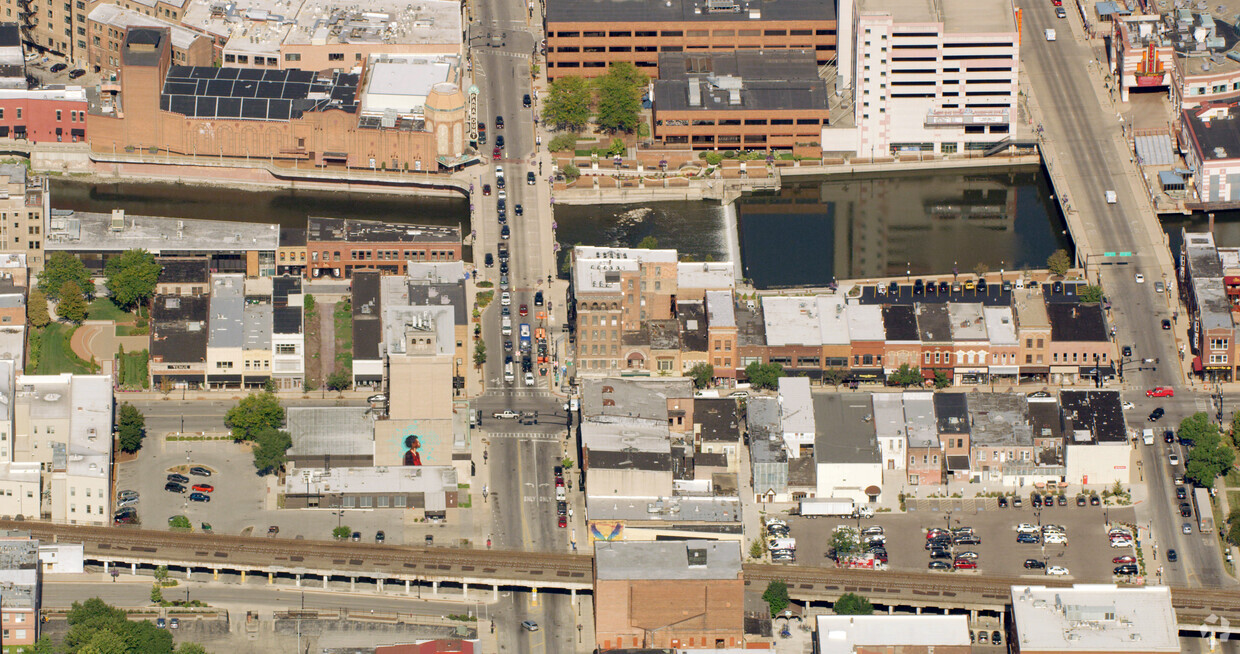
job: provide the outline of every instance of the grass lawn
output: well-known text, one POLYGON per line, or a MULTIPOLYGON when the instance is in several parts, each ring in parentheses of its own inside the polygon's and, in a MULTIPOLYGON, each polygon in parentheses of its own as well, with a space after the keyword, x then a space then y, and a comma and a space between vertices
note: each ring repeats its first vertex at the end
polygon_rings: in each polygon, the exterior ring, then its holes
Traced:
POLYGON ((133 314, 122 310, 107 297, 99 297, 91 302, 88 309, 88 318, 91 320, 112 320, 119 323, 124 322, 132 322, 134 318, 133 314))
POLYGON ((134 389, 140 389, 148 387, 149 383, 148 370, 149 355, 146 349, 136 352, 124 354, 122 363, 123 375, 121 382, 124 387, 134 389))
POLYGON ((1232 468, 1225 476, 1226 485, 1230 488, 1240 489, 1240 469, 1232 468))
POLYGON ((352 372, 352 360, 353 332, 351 305, 345 301, 337 304, 333 316, 334 320, 336 359, 348 372, 352 372))
POLYGON ((89 374, 93 372, 89 363, 84 361, 71 351, 70 340, 76 328, 58 323, 52 323, 43 329, 37 370, 36 374, 58 374, 64 372, 84 374, 89 374))

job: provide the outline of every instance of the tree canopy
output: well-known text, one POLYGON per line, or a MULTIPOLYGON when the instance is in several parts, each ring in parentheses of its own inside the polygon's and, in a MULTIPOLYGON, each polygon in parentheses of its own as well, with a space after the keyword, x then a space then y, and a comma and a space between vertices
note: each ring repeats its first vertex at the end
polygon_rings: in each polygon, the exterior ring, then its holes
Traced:
POLYGON ((75 281, 79 289, 93 291, 93 285, 90 273, 85 266, 78 258, 67 252, 61 251, 55 251, 48 256, 45 262, 43 271, 39 273, 38 286, 48 297, 59 300, 59 294, 64 284, 69 281, 75 281))
POLYGON ((924 381, 919 367, 912 367, 907 364, 903 364, 886 379, 890 385, 896 385, 905 387, 916 384, 919 385, 924 381))
POLYGON ((77 323, 83 322, 87 315, 88 305, 81 288, 76 281, 69 280, 62 285, 57 293, 59 300, 56 311, 61 318, 77 323))
POLYGON ((1085 285, 1078 290, 1077 296, 1080 301, 1084 303, 1098 303, 1102 301, 1103 295, 1101 287, 1096 285, 1085 285))
POLYGON ((755 361, 747 365, 745 371, 748 379, 752 387, 756 389, 775 389, 778 384, 778 379, 785 376, 784 370, 779 364, 773 363, 765 364, 755 361))
POLYGON ((1060 276, 1064 276, 1070 270, 1072 263, 1067 251, 1063 249, 1058 249, 1047 258, 1047 267, 1051 273, 1060 276))
POLYGON ((114 303, 124 309, 130 309, 153 296, 162 266, 156 262, 153 254, 143 249, 131 249, 107 261, 105 268, 106 286, 114 303))
POLYGON ((30 290, 27 301, 27 309, 28 323, 35 328, 42 328, 47 326, 51 321, 48 306, 48 300, 46 294, 42 291, 36 288, 30 290))
POLYGON ((789 606, 790 600, 788 593, 787 584, 782 580, 771 580, 768 585, 761 598, 768 604, 771 617, 775 617, 789 606))
POLYGON ((146 433, 144 415, 134 406, 126 402, 120 405, 117 416, 118 435, 120 448, 127 453, 133 453, 140 449, 146 433))
POLYGON ((697 363, 688 372, 688 376, 693 379, 695 387, 699 389, 706 388, 714 378, 714 370, 713 365, 706 363, 697 363))
POLYGON ((225 418, 225 425, 230 429, 235 440, 253 440, 256 432, 263 428, 277 428, 284 423, 285 413, 274 393, 264 392, 249 395, 241 400, 238 404, 227 412, 225 418))
POLYGON ((1208 488, 1212 488, 1215 478, 1230 470, 1235 461, 1235 453, 1228 443, 1224 442, 1218 428, 1203 411, 1182 420, 1179 431, 1181 438, 1193 442, 1187 457, 1185 477, 1194 482, 1208 488))
POLYGON ((611 64, 607 74, 596 79, 595 85, 598 91, 596 122, 601 129, 616 132, 631 132, 637 129, 641 107, 641 92, 648 82, 646 76, 628 61, 611 64))
POLYGON ((255 445, 253 452, 255 469, 261 474, 266 474, 278 470, 287 460, 287 450, 292 446, 291 437, 288 432, 270 427, 263 427, 254 433, 253 438, 255 445))
POLYGON ((67 616, 69 630, 65 637, 63 650, 52 649, 36 650, 44 652, 64 651, 70 654, 171 654, 173 650, 173 638, 167 630, 159 629, 149 621, 130 622, 124 611, 110 606, 97 597, 81 603, 74 602, 67 616))
MULTIPOLYGON (((565 76, 552 81, 544 103, 543 122, 558 129, 581 131, 589 121, 593 99, 593 92, 588 79, 576 76, 565 76)), ((562 141, 558 145, 562 145, 566 142, 562 141)), ((557 149, 568 149, 561 147, 557 149)))
POLYGON ((869 615, 873 613, 874 609, 870 601, 863 597, 854 593, 845 593, 834 603, 833 608, 834 612, 838 615, 869 615))

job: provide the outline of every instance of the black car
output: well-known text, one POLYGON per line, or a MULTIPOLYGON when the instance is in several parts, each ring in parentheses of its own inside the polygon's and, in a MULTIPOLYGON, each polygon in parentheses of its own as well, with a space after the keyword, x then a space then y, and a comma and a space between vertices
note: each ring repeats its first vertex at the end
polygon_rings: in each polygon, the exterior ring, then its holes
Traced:
POLYGON ((1037 535, 1032 533, 1018 533, 1016 539, 1016 543, 1027 544, 1037 544, 1039 540, 1037 535))
POLYGON ((951 570, 952 568, 951 564, 945 561, 937 560, 931 560, 927 566, 929 570, 951 570))
POLYGON ((194 492, 189 495, 190 501, 208 503, 212 500, 209 494, 200 492, 194 492))
POLYGON ((1087 502, 1086 496, 1082 495, 1078 495, 1076 498, 1076 504, 1078 507, 1082 507, 1086 506, 1087 502))
POLYGON ((923 280, 919 279, 914 281, 913 288, 913 295, 919 295, 923 294, 925 288, 923 280))
POLYGON ((504 120, 502 116, 496 116, 495 123, 496 129, 504 129, 504 120))
POLYGON ((562 476, 563 472, 563 467, 559 465, 553 467, 553 471, 556 476, 562 476))
POLYGON ((1042 497, 1038 494, 1033 494, 1031 500, 1033 508, 1042 508, 1042 497))
POLYGON ((1002 496, 998 498, 998 506, 1001 508, 1008 508, 1008 501, 1006 496, 1002 496))
POLYGON ((381 530, 376 532, 375 539, 376 543, 380 543, 380 544, 385 542, 385 532, 381 530))
POLYGON ((1099 496, 1095 494, 1091 494, 1089 502, 1091 506, 1100 506, 1100 501, 1099 496))
POLYGON ((132 507, 126 507, 117 511, 114 515, 114 524, 128 524, 137 522, 138 516, 136 509, 132 507))
POLYGON ((534 302, 535 306, 543 306, 544 303, 543 298, 543 291, 537 291, 534 297, 534 302))
POLYGON ((935 548, 935 549, 930 550, 930 559, 945 559, 950 560, 954 558, 951 552, 946 549, 935 548))
POLYGON ((527 174, 527 185, 534 185, 536 182, 536 178, 534 172, 530 171, 527 174))
POLYGON ((506 239, 510 238, 510 231, 508 225, 504 224, 501 229, 501 238, 506 240, 506 239))
POLYGON ((929 550, 950 548, 951 542, 949 538, 943 537, 945 538, 936 538, 927 540, 923 549, 929 550))
POLYGON ((1169 444, 1174 442, 1175 438, 1173 430, 1169 429, 1164 431, 1164 442, 1169 444))
POLYGON ((1167 562, 1176 562, 1178 559, 1178 555, 1176 549, 1170 549, 1166 551, 1167 562))
POLYGON ((514 214, 517 216, 523 216, 523 206, 520 204, 514 204, 514 214))
POLYGON ((1060 506, 1066 506, 1067 504, 1066 496, 1062 494, 1057 496, 1057 504, 1060 506))
POLYGON ((502 261, 500 267, 500 271, 502 274, 506 274, 509 272, 508 263, 507 261, 502 261))
POLYGON ((1132 350, 1131 346, 1126 345, 1122 347, 1121 353, 1124 357, 1128 357, 1132 356, 1132 350))
POLYGON ((1046 507, 1054 506, 1055 502, 1055 497, 1050 494, 1045 494, 1043 497, 1043 502, 1046 507))
POLYGON ((557 501, 557 516, 567 516, 567 505, 566 501, 557 501))
POLYGON ((186 493, 186 487, 182 484, 172 481, 168 481, 164 487, 166 491, 178 493, 186 493))
MULTIPOLYGON (((496 147, 501 149, 505 147, 505 140, 502 134, 496 137, 495 141, 496 147)), ((500 183, 500 187, 503 187, 502 183, 500 183)))
POLYGON ((897 294, 899 290, 899 284, 895 281, 891 281, 888 286, 888 294, 897 294))
POLYGON ((1187 503, 1181 503, 1179 506, 1179 512, 1182 517, 1186 518, 1191 517, 1192 513, 1191 506, 1187 503))
POLYGON ((1137 564, 1125 564, 1114 567, 1114 575, 1125 576, 1137 575, 1139 571, 1137 564))
POLYGON ((1026 559, 1023 564, 1025 569, 1044 569, 1046 566, 1045 562, 1035 559, 1026 559))
POLYGON ((978 279, 976 287, 978 293, 985 293, 987 288, 986 281, 985 279, 978 279))
POLYGON ((1149 415, 1148 420, 1152 422, 1156 421, 1162 418, 1165 414, 1165 410, 1161 407, 1157 407, 1149 415))
POLYGON ((489 252, 485 254, 485 263, 486 267, 493 267, 494 263, 494 259, 493 254, 489 252))
POLYGON ((356 531, 354 531, 351 536, 351 540, 355 542, 357 542, 361 540, 361 533, 356 531))
POLYGON ((1170 319, 1164 319, 1161 321, 1162 329, 1165 330, 1170 330, 1172 327, 1170 319))
POLYGON ((1178 500, 1186 500, 1186 490, 1183 486, 1176 487, 1176 496, 1178 500))
POLYGON ((167 480, 171 482, 176 482, 184 484, 189 482, 189 478, 183 475, 176 473, 172 473, 167 476, 167 480))
POLYGON ((950 288, 949 284, 945 281, 941 281, 938 285, 938 294, 946 294, 949 292, 950 288))
POLYGON ((85 75, 86 71, 82 69, 75 69, 69 72, 68 78, 73 79, 77 79, 85 75))
POLYGON ((958 545, 976 545, 981 544, 981 540, 978 536, 970 534, 964 534, 954 538, 954 543, 958 545))
POLYGON ((64 63, 57 63, 50 67, 50 71, 53 73, 58 73, 68 68, 68 65, 64 63))
POLYGON ((530 108, 532 104, 532 102, 530 94, 524 94, 523 99, 523 107, 530 108))

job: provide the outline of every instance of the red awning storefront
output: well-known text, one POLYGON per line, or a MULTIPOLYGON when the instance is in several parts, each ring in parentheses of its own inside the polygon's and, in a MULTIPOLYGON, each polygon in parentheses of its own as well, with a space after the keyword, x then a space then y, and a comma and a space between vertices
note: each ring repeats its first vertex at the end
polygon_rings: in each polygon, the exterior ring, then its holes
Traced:
POLYGON ((1193 371, 1199 373, 1203 371, 1203 367, 1202 362, 1200 356, 1194 356, 1192 363, 1193 371))

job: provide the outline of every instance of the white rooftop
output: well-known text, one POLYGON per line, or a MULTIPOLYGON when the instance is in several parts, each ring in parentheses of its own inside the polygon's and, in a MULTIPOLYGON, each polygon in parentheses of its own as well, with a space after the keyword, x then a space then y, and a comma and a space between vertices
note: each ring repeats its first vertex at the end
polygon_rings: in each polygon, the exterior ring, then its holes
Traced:
POLYGON ((849 329, 849 335, 852 340, 869 341, 885 341, 885 330, 881 305, 875 304, 864 305, 860 304, 848 304, 847 313, 849 329))
POLYGON ((245 339, 245 325, 244 274, 214 274, 211 279, 211 295, 209 301, 209 330, 208 348, 241 348, 245 339))
POLYGON ((879 439, 888 438, 903 438, 905 434, 905 422, 903 402, 903 397, 896 393, 874 393, 872 398, 874 422, 876 434, 879 439))
POLYGON ((905 615, 817 615, 817 654, 850 654, 860 648, 876 648, 883 651, 903 647, 925 647, 932 651, 937 647, 971 647, 967 615, 905 615))
POLYGON ((179 49, 188 49, 197 38, 205 38, 205 36, 174 23, 150 16, 112 4, 99 4, 87 15, 90 20, 114 27, 123 31, 130 27, 152 27, 169 29, 173 47, 179 49))
POLYGON ((1012 310, 1010 306, 983 307, 983 313, 988 339, 992 345, 1018 345, 1017 332, 1012 310))
POLYGON ((588 421, 581 424, 581 434, 583 447, 588 450, 617 452, 628 450, 634 450, 640 452, 671 453, 670 433, 666 425, 637 424, 636 422, 622 423, 588 421))
POLYGON ((295 474, 286 475, 285 492, 295 494, 305 493, 344 494, 389 493, 395 494, 412 493, 440 493, 457 488, 457 474, 455 468, 448 466, 376 466, 372 467, 341 467, 328 469, 314 468, 298 469, 295 474))
POLYGON ((574 267, 574 289, 577 296, 588 295, 592 293, 605 293, 614 294, 620 292, 619 277, 614 275, 609 279, 607 273, 632 272, 639 270, 640 264, 644 262, 673 263, 677 261, 677 251, 673 249, 607 248, 591 246, 578 246, 573 249, 574 267))
POLYGON ((1126 587, 1104 584, 1079 584, 1072 587, 1011 586, 1012 612, 1019 648, 1024 651, 1101 652, 1179 652, 1178 627, 1168 586, 1126 587))
POLYGON ((49 85, 38 89, 0 89, 0 99, 31 99, 86 102, 86 90, 80 86, 49 85))
POLYGON ((736 281, 735 276, 735 265, 731 262, 682 262, 677 265, 678 287, 682 289, 734 289, 736 281))
POLYGON ((781 422, 784 433, 815 434, 814 410, 808 377, 781 377, 779 381, 779 396, 781 408, 781 422))
POLYGON ((933 401, 933 393, 928 391, 905 391, 903 395, 904 418, 906 424, 908 447, 930 447, 939 445, 936 417, 933 401))
POLYGON ((948 308, 951 327, 952 339, 957 342, 964 341, 981 341, 987 339, 987 329, 981 303, 949 303, 948 308))
POLYGON ((434 332, 436 339, 436 356, 451 356, 455 350, 454 308, 450 306, 390 306, 385 308, 383 320, 384 328, 384 345, 389 355, 405 355, 405 338, 408 330, 434 332))
POLYGON ((735 312, 731 291, 706 291, 706 309, 708 317, 708 325, 715 328, 736 327, 735 312))
POLYGON ((436 84, 453 81, 457 63, 457 57, 440 56, 385 55, 372 58, 368 73, 368 80, 361 95, 362 114, 382 114, 390 109, 400 115, 423 115, 426 98, 436 84))

